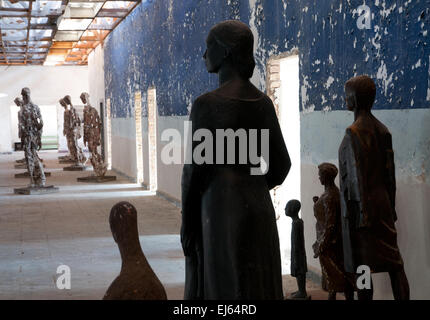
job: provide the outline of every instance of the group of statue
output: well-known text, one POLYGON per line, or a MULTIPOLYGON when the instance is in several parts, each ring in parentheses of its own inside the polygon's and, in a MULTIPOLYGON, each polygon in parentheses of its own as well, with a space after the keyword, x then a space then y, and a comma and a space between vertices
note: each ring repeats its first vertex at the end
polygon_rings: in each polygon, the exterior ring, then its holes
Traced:
MULTIPOLYGON (((184 165, 182 176, 182 211, 181 242, 185 258, 185 299, 283 299, 280 250, 275 214, 269 190, 283 183, 292 165, 288 153, 272 101, 250 82, 255 65, 253 54, 253 35, 247 24, 234 20, 227 20, 212 27, 206 41, 207 48, 203 56, 208 72, 219 74, 219 88, 204 94, 196 99, 191 110, 190 119, 193 124, 193 134, 204 127, 214 133, 217 129, 241 128, 246 129, 269 129, 269 154, 260 155, 268 165, 267 173, 260 175, 250 175, 250 170, 256 163, 237 161, 238 154, 232 164, 215 165, 191 163, 184 165)), ((354 123, 347 129, 339 150, 340 191, 334 182, 339 170, 333 163, 323 163, 318 166, 319 179, 324 188, 323 195, 313 198, 316 223, 316 241, 313 245, 314 258, 319 258, 322 270, 323 286, 329 293, 329 299, 336 299, 336 293, 343 292, 347 300, 353 300, 355 290, 359 299, 373 299, 373 289, 358 289, 355 282, 357 267, 365 265, 374 273, 389 272, 395 299, 409 300, 409 286, 400 252, 397 244, 395 198, 396 187, 392 139, 388 129, 370 113, 376 96, 375 82, 366 75, 349 79, 345 84, 346 107, 354 113, 354 123)), ((117 243, 123 260, 121 272, 106 292, 104 299, 166 299, 165 290, 146 260, 139 243, 136 210, 130 203, 122 202, 113 207, 109 219, 114 239, 117 243)), ((20 107, 20 137, 23 143, 32 186, 44 186, 45 182, 43 167, 37 153, 41 146, 42 121, 39 108, 31 102, 29 88, 23 88, 21 99, 14 100, 20 107)), ((303 221, 299 216, 301 205, 298 200, 290 200, 284 211, 292 220, 291 274, 297 279, 298 291, 291 294, 290 299, 309 299, 306 289, 307 268, 303 221)), ((84 104, 84 141, 91 154, 90 160, 97 175, 103 176, 106 172, 106 166, 97 150, 100 143, 101 122, 97 112, 90 104, 88 94, 83 93, 80 98, 84 104)), ((64 109, 64 133, 67 138, 71 159, 82 164, 86 159, 78 145, 81 122, 71 102, 70 96, 59 100, 64 109)))
MULTIPOLYGON (((265 175, 249 175, 249 168, 254 164, 237 161, 230 165, 184 164, 182 176, 182 214, 181 241, 186 261, 185 299, 283 299, 279 242, 273 206, 269 191, 283 182, 292 166, 271 99, 250 83, 255 64, 253 56, 253 35, 248 26, 239 21, 229 20, 213 26, 206 40, 207 48, 203 56, 208 72, 219 74, 219 88, 198 97, 192 106, 190 120, 193 124, 193 132, 203 128, 214 132, 218 129, 270 129, 269 156, 265 160, 269 165, 265 175)), ((358 299, 373 299, 373 289, 358 289, 355 283, 357 268, 362 265, 368 266, 372 273, 389 272, 394 299, 409 299, 409 286, 397 242, 395 200, 396 187, 391 136, 387 128, 371 114, 376 92, 375 82, 367 76, 358 76, 347 81, 345 87, 347 109, 354 112, 354 122, 347 130, 339 150, 340 192, 334 181, 338 171, 335 165, 326 162, 319 166, 319 178, 325 189, 321 196, 313 198, 317 237, 313 246, 314 256, 320 260, 325 288, 329 293, 329 299, 336 299, 336 292, 344 292, 346 299, 354 299, 354 291, 358 292, 358 299)), ((298 216, 300 201, 292 200, 286 205, 286 214, 292 218, 291 274, 297 278, 298 290, 288 298, 295 299, 309 299, 306 290, 306 275, 307 269, 302 220, 298 216)))
MULTIPOLYGON (((21 92, 22 98, 17 97, 14 101, 15 103, 20 109, 18 113, 18 132, 25 155, 25 166, 27 169, 30 180, 29 189, 44 189, 46 182, 46 178, 42 161, 39 157, 38 152, 41 148, 42 144, 41 138, 43 130, 43 121, 39 107, 31 101, 30 93, 31 93, 29 88, 23 88, 21 92)), ((21 193, 19 189, 17 193, 21 193)))
MULTIPOLYGON (((26 174, 16 174, 15 178, 30 177, 30 185, 26 188, 15 189, 16 193, 32 194, 29 190, 34 192, 35 188, 39 191, 44 189, 46 193, 46 176, 51 173, 45 173, 43 163, 38 154, 42 146, 43 121, 39 107, 31 101, 29 88, 23 88, 21 93, 22 98, 17 97, 14 102, 20 109, 18 113, 18 134, 25 154, 25 158, 17 161, 20 167, 27 169, 26 174)), ((90 103, 88 93, 82 93, 80 98, 85 105, 84 109, 83 124, 83 143, 87 146, 90 153, 90 160, 96 176, 82 178, 78 178, 78 181, 92 181, 101 182, 115 180, 115 176, 105 176, 107 170, 107 166, 98 150, 101 143, 101 133, 102 123, 97 111, 90 103)), ((70 96, 67 95, 58 101, 64 109, 63 135, 66 136, 69 155, 65 157, 60 157, 60 163, 72 163, 72 166, 63 168, 65 170, 85 170, 85 164, 87 159, 79 145, 78 141, 81 137, 82 122, 73 105, 70 96)), ((49 190, 54 191, 58 190, 50 185, 49 190)))
MULTIPOLYGON (((79 97, 84 105, 83 116, 83 142, 85 146, 87 146, 90 153, 90 161, 97 177, 104 177, 107 171, 107 167, 103 159, 102 155, 98 152, 98 148, 101 144, 101 134, 102 122, 96 109, 91 106, 88 93, 85 92, 79 97)), ((68 95, 58 101, 64 108, 64 119, 63 134, 67 139, 67 144, 69 152, 69 156, 61 161, 70 162, 74 164, 69 170, 73 170, 84 169, 87 159, 77 141, 82 137, 81 131, 82 123, 71 101, 71 97, 68 95)))

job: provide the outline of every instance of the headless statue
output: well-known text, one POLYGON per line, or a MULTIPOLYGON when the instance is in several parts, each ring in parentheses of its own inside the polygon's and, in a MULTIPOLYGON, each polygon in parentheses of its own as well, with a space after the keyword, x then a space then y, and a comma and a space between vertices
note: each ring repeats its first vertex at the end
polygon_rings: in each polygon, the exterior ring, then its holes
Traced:
POLYGON ((127 202, 119 202, 111 210, 109 220, 113 237, 119 248, 121 256, 122 262, 121 270, 119 275, 112 283, 105 294, 102 300, 167 300, 165 289, 149 264, 140 246, 137 222, 137 212, 133 205, 127 202))
POLYGON ((329 292, 328 300, 336 300, 336 292, 344 292, 347 300, 354 300, 354 280, 352 274, 346 273, 344 268, 342 239, 341 220, 340 195, 339 190, 335 184, 334 180, 337 175, 338 171, 335 165, 328 163, 324 163, 318 166, 320 183, 324 186, 324 193, 319 197, 314 197, 314 213, 316 220, 316 241, 313 245, 314 254, 314 258, 319 258, 321 266, 323 278, 325 281, 323 288, 329 292))
POLYGON ((306 291, 306 280, 307 266, 304 233, 304 227, 303 220, 298 215, 301 208, 301 203, 297 200, 290 200, 285 207, 285 214, 292 219, 291 244, 291 276, 295 277, 297 282, 298 290, 290 295, 287 299, 297 300, 310 299, 306 291))
POLYGON ((23 105, 21 117, 21 135, 24 142, 24 148, 28 171, 30 178, 30 187, 45 187, 46 179, 44 172, 43 165, 39 157, 37 152, 41 147, 41 138, 43 127, 43 122, 39 107, 32 103, 30 96, 30 88, 23 88, 21 93, 23 100, 23 105))
POLYGON ((94 170, 97 176, 102 177, 106 175, 107 167, 103 160, 102 156, 98 152, 98 147, 101 143, 101 133, 102 123, 98 113, 96 109, 91 106, 89 99, 89 94, 84 92, 80 95, 81 101, 85 104, 84 111, 84 119, 83 117, 84 125, 84 144, 88 146, 88 149, 91 155, 90 160, 94 170))
POLYGON ((72 161, 75 161, 76 165, 82 165, 86 160, 86 158, 82 151, 77 140, 81 138, 81 121, 72 103, 71 98, 68 94, 62 99, 66 105, 64 124, 65 124, 65 132, 63 131, 67 137, 68 145, 72 161), (66 110, 68 111, 68 117, 67 130, 66 128, 66 110), (67 110, 67 106, 70 108, 67 110))
MULTIPOLYGON (((346 103, 348 110, 354 112, 354 123, 346 129, 345 135, 339 149, 339 160, 342 224, 345 271, 355 273, 359 265, 367 265, 372 273, 389 272, 394 298, 398 300, 409 300, 409 285, 404 269, 404 265, 397 242, 397 235, 395 224, 397 217, 395 206, 396 185, 392 139, 390 132, 371 112, 376 94, 376 87, 374 81, 365 74, 348 80, 345 85, 346 103)), ((358 298, 369 300, 373 298, 373 283, 372 288, 358 290, 358 298)))

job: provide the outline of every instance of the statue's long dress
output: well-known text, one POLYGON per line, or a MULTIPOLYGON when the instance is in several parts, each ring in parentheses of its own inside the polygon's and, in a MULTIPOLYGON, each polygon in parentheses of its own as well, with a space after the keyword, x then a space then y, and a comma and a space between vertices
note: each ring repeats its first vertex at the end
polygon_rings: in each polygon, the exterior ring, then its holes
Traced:
POLYGON ((345 268, 347 272, 356 272, 357 267, 361 265, 368 265, 372 272, 385 272, 398 270, 403 267, 403 261, 397 243, 395 200, 396 187, 394 165, 394 154, 392 148, 392 140, 391 135, 386 127, 371 115, 366 118, 360 119, 348 128, 339 150, 339 162, 343 237, 345 268))
MULTIPOLYGON (((269 129, 269 171, 264 175, 250 175, 250 162, 240 165, 207 165, 186 164, 183 171, 182 182, 182 220, 181 239, 183 244, 195 238, 195 251, 186 257, 186 272, 185 299, 283 299, 279 241, 274 210, 269 192, 270 189, 283 182, 290 168, 290 160, 272 102, 266 95, 254 100, 244 100, 229 98, 210 92, 198 98, 193 105, 190 117, 194 132, 201 128, 209 129, 215 138, 215 129, 245 129, 249 135, 248 129, 269 129)), ((199 142, 193 142, 194 151, 199 142)), ((236 147, 236 164, 238 160, 236 147)), ((214 160, 217 154, 214 149, 214 160)), ((228 151, 224 150, 225 158, 228 151)))
POLYGON ((340 197, 339 189, 335 186, 331 187, 322 194, 314 205, 314 212, 317 222, 316 226, 317 232, 317 242, 319 246, 323 251, 319 257, 323 276, 325 277, 326 285, 324 289, 328 291, 341 292, 345 292, 345 286, 347 281, 351 281, 351 276, 345 273, 344 267, 342 239, 341 220, 340 197))

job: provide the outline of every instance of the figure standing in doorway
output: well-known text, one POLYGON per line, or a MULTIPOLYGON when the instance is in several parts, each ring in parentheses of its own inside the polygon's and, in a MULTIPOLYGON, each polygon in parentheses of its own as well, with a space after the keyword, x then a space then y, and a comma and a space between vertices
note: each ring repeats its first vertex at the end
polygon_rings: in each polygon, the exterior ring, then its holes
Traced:
POLYGON ((290 200, 285 207, 285 214, 292 219, 291 244, 291 276, 295 277, 297 282, 298 290, 290 295, 287 299, 296 300, 309 300, 310 296, 307 295, 306 288, 306 282, 307 264, 304 234, 304 227, 303 220, 298 215, 301 208, 301 203, 297 200, 290 200))
MULTIPOLYGON (((369 267, 372 273, 389 272, 394 298, 398 300, 409 300, 409 285, 404 269, 404 265, 397 242, 397 235, 395 224, 397 217, 395 206, 396 185, 392 139, 390 132, 371 112, 376 94, 376 87, 374 81, 365 74, 348 80, 345 85, 346 105, 349 110, 354 112, 354 123, 346 129, 345 136, 339 148, 339 163, 343 240, 345 271, 355 273, 358 266, 365 265, 369 267)), ((359 299, 373 299, 373 288, 358 290, 359 299)))
MULTIPOLYGON (((206 155, 212 153, 214 162, 199 162, 193 157, 191 164, 185 164, 182 175, 182 214, 181 241, 186 261, 185 299, 283 299, 280 248, 274 209, 269 191, 278 185, 282 184, 289 171, 291 164, 272 101, 269 97, 255 87, 250 81, 255 65, 253 54, 253 34, 247 25, 239 21, 229 20, 215 25, 210 31, 206 41, 207 47, 204 57, 208 72, 219 74, 219 88, 204 94, 196 99, 191 109, 192 135, 202 128, 216 138, 217 130, 244 130, 249 138, 251 128, 259 133, 254 145, 250 143, 250 150, 260 150, 259 164, 248 158, 248 154, 237 153, 227 162, 215 164, 215 159, 224 159, 230 152, 225 144, 223 150, 205 150, 206 155), (260 139, 265 128, 271 133, 263 143, 260 139), (261 151, 267 147, 268 153, 261 151), (243 162, 243 154, 247 158, 243 162)), ((195 154, 199 152, 199 143, 194 140, 192 148, 195 154)))
POLYGON ((24 138, 25 156, 30 179, 30 187, 45 187, 46 179, 44 172, 43 165, 39 157, 37 152, 41 147, 41 137, 43 129, 43 122, 39 107, 32 102, 30 96, 30 88, 23 88, 21 93, 23 100, 21 131, 22 140, 24 138))

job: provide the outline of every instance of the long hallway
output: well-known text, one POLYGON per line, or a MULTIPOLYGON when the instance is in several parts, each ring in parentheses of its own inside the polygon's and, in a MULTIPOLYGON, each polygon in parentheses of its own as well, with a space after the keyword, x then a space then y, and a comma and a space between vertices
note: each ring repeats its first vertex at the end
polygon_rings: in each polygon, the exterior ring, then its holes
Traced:
POLYGON ((184 261, 179 237, 180 221, 180 211, 177 207, 130 182, 114 172, 107 174, 116 174, 118 180, 111 183, 99 184, 77 183, 76 177, 90 175, 92 171, 80 172, 67 172, 62 170, 63 165, 58 164, 58 152, 42 151, 40 155, 46 166, 46 171, 51 173, 51 177, 47 177, 47 185, 52 184, 60 188, 60 192, 46 195, 13 195, 13 188, 26 186, 29 182, 29 178, 17 179, 13 175, 25 170, 14 169, 15 161, 23 157, 23 152, 15 152, 10 155, 0 155, 0 299, 101 299, 110 284, 119 273, 121 266, 120 253, 110 231, 108 219, 111 207, 119 201, 128 201, 136 207, 138 214, 138 226, 142 248, 150 264, 165 287, 169 299, 183 299, 184 261), (57 269, 59 265, 68 265, 71 271, 71 290, 59 290, 56 285, 57 269))
MULTIPOLYGON (((92 174, 92 171, 77 172, 63 171, 64 165, 58 164, 58 151, 40 151, 39 155, 44 161, 46 172, 51 172, 51 176, 47 178, 47 185, 59 186, 59 192, 43 195, 17 195, 12 192, 14 188, 27 186, 29 182, 28 178, 15 178, 14 175, 25 170, 15 168, 15 161, 23 157, 22 151, 0 156, 0 300, 21 299, 50 300, 59 299, 100 300, 111 283, 119 273, 121 268, 121 257, 117 246, 113 239, 109 224, 109 215, 111 207, 121 201, 128 201, 136 207, 138 214, 138 225, 142 249, 151 266, 164 286, 169 300, 182 300, 185 279, 184 258, 180 242, 180 209, 168 201, 156 196, 154 192, 147 191, 113 171, 106 174, 117 176, 117 180, 109 183, 95 184, 78 183, 75 178, 92 174), (70 266, 71 276, 71 289, 58 289, 56 284, 58 276, 57 269, 61 265, 70 266)), ((308 279, 306 288, 314 300, 326 299, 326 293, 321 290, 319 285, 308 279)), ((288 275, 283 275, 284 296, 296 289, 296 279, 288 275)))

